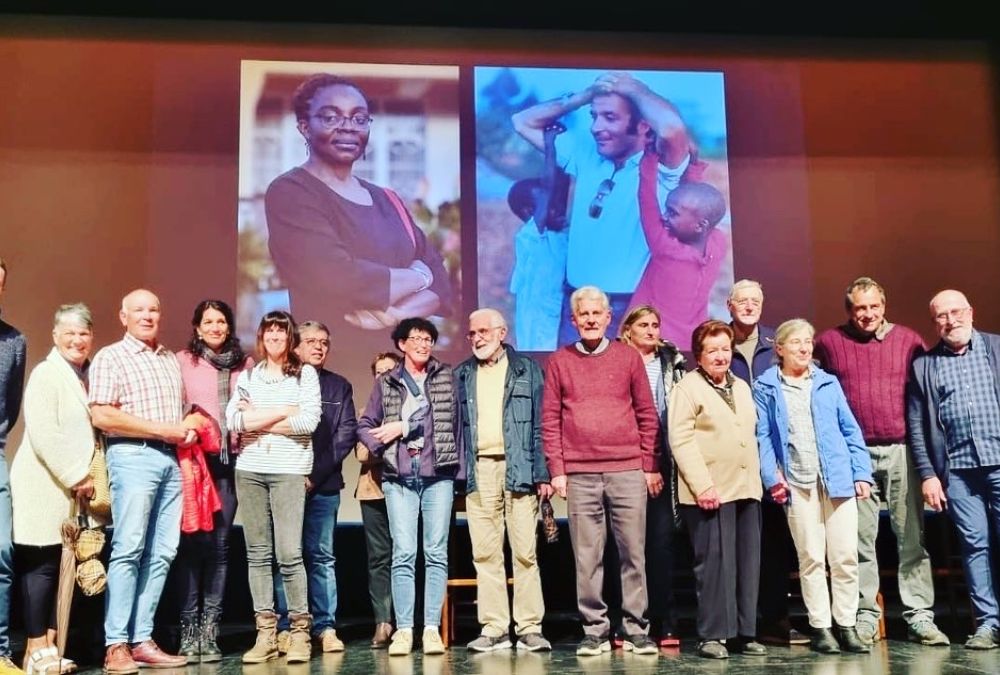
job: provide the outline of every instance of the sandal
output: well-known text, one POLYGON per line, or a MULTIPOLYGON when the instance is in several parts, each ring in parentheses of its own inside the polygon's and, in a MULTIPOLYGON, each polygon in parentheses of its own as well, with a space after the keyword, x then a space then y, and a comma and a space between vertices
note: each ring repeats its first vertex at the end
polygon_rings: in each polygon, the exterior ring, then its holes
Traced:
POLYGON ((55 646, 51 646, 38 649, 25 657, 24 668, 26 675, 50 675, 50 671, 54 669, 54 673, 58 674, 62 672, 62 660, 59 656, 55 646))
POLYGON ((66 675, 75 672, 78 668, 77 664, 73 660, 66 658, 60 658, 60 675, 66 675))

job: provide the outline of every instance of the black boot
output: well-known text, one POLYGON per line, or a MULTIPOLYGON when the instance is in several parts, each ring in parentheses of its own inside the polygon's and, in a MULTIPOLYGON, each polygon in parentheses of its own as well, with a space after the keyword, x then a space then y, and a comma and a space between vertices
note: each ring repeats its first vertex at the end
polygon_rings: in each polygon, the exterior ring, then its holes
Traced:
POLYGON ((869 653, 871 648, 863 643, 857 633, 855 626, 842 627, 838 626, 836 632, 841 646, 845 651, 855 653, 869 653))
POLYGON ((181 635, 180 644, 178 648, 178 654, 187 658, 187 663, 199 663, 201 651, 200 630, 197 615, 181 616, 181 635))
POLYGON ((201 648, 201 662, 216 662, 222 660, 222 652, 218 645, 219 619, 219 613, 215 612, 204 612, 201 618, 201 630, 200 634, 201 648))
POLYGON ((840 649, 837 641, 831 629, 829 628, 814 628, 811 644, 812 650, 821 653, 828 654, 839 653, 840 649))

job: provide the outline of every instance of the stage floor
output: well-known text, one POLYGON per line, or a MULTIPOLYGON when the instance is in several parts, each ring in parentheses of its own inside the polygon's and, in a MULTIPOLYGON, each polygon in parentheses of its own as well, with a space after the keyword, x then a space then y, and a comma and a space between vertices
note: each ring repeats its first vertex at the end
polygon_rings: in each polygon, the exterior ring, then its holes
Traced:
MULTIPOLYGON (((228 651, 223 661, 215 664, 192 665, 175 671, 156 671, 160 673, 224 675, 243 672, 249 675, 331 675, 337 673, 341 675, 467 675, 532 675, 594 673, 627 673, 631 675, 702 673, 725 673, 729 675, 752 673, 811 675, 872 675, 885 673, 917 675, 935 675, 939 673, 1000 674, 1000 650, 974 652, 956 644, 948 648, 926 647, 895 640, 878 642, 870 655, 818 655, 804 647, 786 648, 769 646, 769 655, 762 657, 731 656, 728 660, 713 661, 695 656, 695 641, 684 641, 680 650, 661 650, 659 655, 638 656, 618 650, 598 657, 577 657, 574 652, 575 641, 557 642, 551 653, 520 653, 513 650, 483 654, 470 653, 462 646, 455 646, 442 656, 424 656, 419 653, 404 657, 389 657, 384 650, 371 651, 363 639, 348 643, 346 652, 339 654, 322 654, 317 651, 309 664, 287 665, 283 658, 266 664, 243 666, 239 651, 228 651)), ((100 673, 100 667, 81 669, 81 673, 100 673)))

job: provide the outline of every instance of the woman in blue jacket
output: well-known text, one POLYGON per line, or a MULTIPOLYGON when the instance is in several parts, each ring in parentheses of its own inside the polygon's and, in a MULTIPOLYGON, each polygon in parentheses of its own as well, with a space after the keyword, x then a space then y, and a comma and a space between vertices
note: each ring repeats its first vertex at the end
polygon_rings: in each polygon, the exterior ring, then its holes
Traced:
POLYGON ((858 600, 857 499, 868 498, 872 481, 871 459, 859 427, 837 379, 812 363, 814 328, 804 319, 792 319, 779 326, 774 336, 778 362, 754 382, 753 392, 758 414, 757 433, 763 485, 775 502, 785 504, 789 527, 797 550, 802 594, 814 633, 812 648, 822 653, 870 651, 859 639, 855 629, 858 600), (826 583, 826 560, 829 559, 832 599, 826 583))

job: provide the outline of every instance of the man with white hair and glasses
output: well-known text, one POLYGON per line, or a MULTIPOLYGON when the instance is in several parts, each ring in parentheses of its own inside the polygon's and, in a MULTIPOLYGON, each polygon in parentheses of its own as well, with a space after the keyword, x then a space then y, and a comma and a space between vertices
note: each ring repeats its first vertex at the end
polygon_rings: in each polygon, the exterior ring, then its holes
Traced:
POLYGON ((511 549, 513 573, 513 614, 518 650, 538 651, 552 648, 540 632, 544 609, 536 550, 539 501, 553 495, 541 443, 542 372, 539 365, 504 342, 508 332, 506 320, 496 309, 484 308, 471 313, 467 336, 474 355, 455 368, 456 402, 460 411, 461 442, 466 456, 467 476, 466 510, 477 577, 477 611, 482 634, 467 645, 470 650, 482 652, 511 648, 509 633, 511 612, 509 608, 503 546, 505 529, 511 549))

